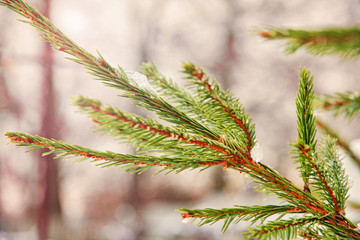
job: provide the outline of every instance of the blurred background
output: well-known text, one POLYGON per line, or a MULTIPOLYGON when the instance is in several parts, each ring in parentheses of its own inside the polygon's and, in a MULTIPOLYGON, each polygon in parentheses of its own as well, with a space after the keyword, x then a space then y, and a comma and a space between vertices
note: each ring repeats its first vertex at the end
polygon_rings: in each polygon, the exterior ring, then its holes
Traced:
MULTIPOLYGON (((360 61, 356 59, 347 61, 334 57, 311 56, 302 50, 291 56, 284 53, 284 42, 266 42, 254 34, 253 30, 266 26, 277 26, 307 28, 356 25, 360 23, 360 0, 320 0, 316 1, 254 0, 105 0, 32 0, 31 3, 48 16, 63 32, 88 51, 94 53, 98 50, 113 66, 117 64, 128 70, 138 70, 140 62, 152 60, 164 74, 183 85, 181 63, 190 60, 202 67, 226 89, 231 89, 246 107, 256 124, 257 137, 264 150, 263 162, 273 167, 286 177, 301 185, 296 169, 291 159, 289 143, 296 139, 296 117, 294 100, 297 92, 298 72, 301 67, 310 68, 315 77, 315 90, 317 94, 329 94, 359 89, 360 61)), ((246 231, 248 224, 244 222, 231 226, 225 234, 220 231, 222 223, 199 228, 194 224, 183 224, 179 213, 173 210, 183 207, 190 208, 219 208, 237 205, 272 204, 278 202, 275 198, 256 192, 254 186, 245 176, 234 171, 215 168, 200 173, 196 172, 153 176, 155 170, 139 175, 129 175, 116 168, 98 168, 87 162, 77 163, 41 158, 39 152, 26 153, 24 148, 15 150, 13 145, 5 145, 7 140, 0 138, 0 240, 25 239, 135 240, 146 239, 166 240, 241 239, 241 233, 246 231)), ((21 17, 4 7, 0 7, 0 132, 11 131, 21 131, 63 140, 70 143, 100 150, 109 150, 124 153, 133 153, 126 144, 121 144, 108 137, 93 132, 93 122, 70 105, 71 96, 83 95, 99 99, 103 102, 130 112, 140 113, 132 103, 117 96, 119 92, 93 80, 82 67, 65 59, 66 55, 60 52, 52 53, 33 28, 15 20, 21 17)), ((347 121, 342 117, 333 119, 331 114, 319 112, 319 116, 334 127, 345 139, 349 140, 354 151, 360 154, 360 132, 358 120, 347 121)), ((360 202, 360 170, 344 156, 346 166, 351 177, 352 189, 351 201, 360 202)), ((349 208, 348 217, 356 222, 360 222, 360 214, 349 208)))

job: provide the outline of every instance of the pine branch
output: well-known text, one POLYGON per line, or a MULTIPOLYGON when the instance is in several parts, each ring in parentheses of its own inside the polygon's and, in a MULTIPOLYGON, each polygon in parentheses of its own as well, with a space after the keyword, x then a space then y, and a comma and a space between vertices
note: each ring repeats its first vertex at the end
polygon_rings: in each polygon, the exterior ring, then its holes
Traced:
POLYGON ((305 232, 300 232, 300 236, 307 239, 314 240, 332 240, 351 239, 355 240, 360 238, 360 233, 356 230, 345 228, 338 226, 334 227, 333 225, 326 222, 322 222, 322 224, 317 224, 317 226, 312 228, 307 228, 306 234, 305 232))
POLYGON ((355 240, 360 238, 360 233, 357 231, 340 225, 336 225, 323 220, 327 216, 317 217, 306 216, 299 218, 292 218, 288 220, 274 221, 260 226, 256 228, 249 228, 250 232, 248 236, 250 238, 252 237, 260 240, 263 239, 295 239, 298 237, 317 240, 326 239, 326 240, 341 239, 355 240))
POLYGON ((144 118, 138 115, 126 113, 116 108, 109 106, 103 107, 100 101, 81 96, 74 99, 73 104, 78 106, 82 111, 86 112, 93 121, 98 124, 98 129, 104 133, 119 137, 126 140, 131 143, 136 143, 139 151, 163 152, 167 152, 172 155, 180 156, 184 155, 195 156, 200 154, 205 158, 208 156, 217 157, 225 160, 232 154, 232 150, 223 144, 201 136, 202 135, 192 135, 185 129, 178 129, 165 126, 150 118, 144 118))
POLYGON ((339 55, 346 58, 352 58, 357 57, 360 53, 360 29, 357 27, 353 27, 349 28, 330 28, 318 30, 299 30, 283 28, 270 28, 258 33, 260 36, 268 40, 274 40, 283 39, 287 40, 287 44, 286 51, 289 53, 294 53, 300 48, 306 48, 311 54, 318 55, 326 55, 330 54, 335 55, 339 55))
POLYGON ((298 237, 309 239, 315 239, 319 240, 324 239, 328 240, 339 239, 349 239, 355 240, 360 238, 360 233, 355 230, 341 225, 337 225, 326 220, 327 216, 323 216, 316 217, 310 216, 306 216, 295 218, 291 218, 288 220, 272 221, 266 224, 258 226, 257 228, 249 228, 250 231, 248 235, 249 238, 264 239, 295 239, 298 237))
POLYGON ((199 157, 158 157, 146 155, 141 155, 121 154, 108 151, 104 152, 82 147, 77 145, 72 145, 58 140, 45 138, 24 133, 14 132, 8 132, 4 135, 9 138, 12 143, 16 143, 19 146, 26 146, 31 148, 31 150, 47 149, 48 151, 43 155, 47 155, 53 153, 58 153, 57 158, 62 157, 66 159, 73 158, 77 158, 77 161, 89 160, 92 162, 99 162, 95 166, 108 167, 112 166, 116 167, 120 166, 126 168, 125 172, 143 172, 154 167, 164 167, 160 172, 166 171, 170 172, 173 171, 180 172, 186 170, 201 169, 205 169, 222 160, 216 157, 212 158, 210 156, 206 159, 199 157))
POLYGON ((341 114, 344 114, 346 118, 351 119, 355 117, 360 115, 360 91, 356 91, 352 92, 340 93, 332 96, 328 95, 319 96, 316 100, 316 106, 324 110, 329 111, 333 111, 335 116, 337 116, 341 114))
POLYGON ((147 76, 112 67, 100 54, 96 57, 82 49, 68 38, 34 8, 21 0, 0 0, 1 4, 29 19, 28 23, 37 29, 55 48, 72 56, 72 60, 84 66, 99 80, 103 81, 105 85, 117 88, 123 91, 123 96, 136 101, 138 105, 156 113, 162 119, 168 122, 168 127, 153 119, 123 112, 111 106, 104 106, 98 101, 83 97, 78 98, 73 102, 96 123, 99 130, 132 143, 145 154, 135 155, 96 151, 56 140, 22 133, 8 132, 6 136, 19 146, 29 146, 33 150, 46 148, 49 153, 60 152, 59 156, 74 157, 80 160, 91 160, 103 167, 116 166, 125 167, 125 171, 142 172, 153 167, 162 167, 162 171, 179 171, 197 169, 203 170, 215 165, 221 165, 226 168, 230 168, 249 174, 255 182, 259 183, 260 187, 286 201, 290 205, 241 207, 219 210, 213 209, 197 210, 181 209, 184 218, 200 218, 200 225, 225 220, 223 230, 227 229, 231 223, 242 220, 263 221, 275 214, 282 216, 291 213, 301 213, 303 218, 267 222, 256 229, 252 229, 252 236, 259 236, 261 240, 267 237, 286 236, 295 237, 298 229, 303 236, 316 236, 317 224, 324 228, 333 230, 335 235, 352 237, 356 236, 355 225, 343 215, 348 188, 347 179, 335 150, 331 141, 326 142, 319 154, 316 150, 316 132, 313 105, 314 96, 312 78, 309 71, 302 70, 300 74, 299 92, 297 97, 298 139, 295 145, 297 156, 296 161, 300 163, 300 173, 306 185, 303 190, 271 168, 260 162, 256 156, 256 146, 255 127, 245 109, 230 92, 222 91, 217 83, 209 78, 202 69, 191 63, 184 64, 184 71, 190 83, 190 91, 182 90, 175 84, 161 75, 153 64, 143 65, 143 71, 147 76), (160 156, 145 155, 154 151, 160 156))
POLYGON ((340 225, 336 225, 329 222, 322 222, 322 225, 326 227, 327 228, 319 228, 319 230, 324 237, 322 238, 327 239, 349 239, 355 240, 360 239, 360 233, 358 229, 359 228, 348 228, 344 226, 340 225))
MULTIPOLYGON (((242 122, 243 127, 239 129, 238 124, 234 124, 232 118, 227 118, 223 111, 222 106, 219 112, 218 106, 218 102, 211 101, 210 98, 204 97, 204 90, 202 85, 198 85, 196 92, 188 92, 180 89, 177 85, 160 74, 154 65, 150 63, 142 64, 142 71, 148 78, 150 83, 154 85, 157 91, 166 96, 166 100, 178 105, 175 106, 205 125, 219 136, 218 141, 235 148, 244 155, 248 155, 251 150, 249 143, 253 142, 253 146, 255 142, 255 133, 254 126, 250 124, 251 119, 247 115, 244 108, 241 109, 241 112, 237 109, 233 111, 239 111, 239 115, 244 118, 244 121, 248 121, 248 126, 244 126, 242 122), (253 140, 249 141, 249 131, 251 131, 253 140), (248 135, 238 134, 242 132, 247 132, 248 135), (244 142, 249 142, 246 146, 244 142)), ((218 90, 222 95, 229 94, 219 89, 218 90)), ((239 102, 238 99, 233 98, 231 101, 239 102)), ((195 85, 190 85, 194 88, 195 85)))
POLYGON ((304 212, 303 210, 298 208, 291 205, 282 205, 278 206, 276 205, 258 206, 236 206, 233 208, 213 209, 209 208, 203 209, 194 209, 192 210, 183 208, 178 210, 182 215, 183 221, 201 219, 197 226, 202 226, 206 224, 210 224, 211 225, 221 220, 225 220, 221 231, 225 232, 228 228, 231 223, 236 224, 243 220, 247 221, 251 220, 252 225, 253 224, 258 221, 264 222, 268 218, 274 215, 279 214, 283 215, 291 213, 300 213, 304 212))
MULTIPOLYGON (((238 151, 236 158, 241 158, 250 154, 250 150, 244 153, 237 147, 241 142, 234 141, 224 138, 197 121, 171 105, 152 91, 148 89, 139 87, 139 85, 127 76, 125 72, 120 67, 118 70, 114 68, 100 55, 95 57, 74 43, 52 24, 48 19, 44 17, 34 8, 20 0, 14 0, 2 4, 30 19, 29 23, 41 32, 44 38, 48 40, 58 50, 63 51, 75 57, 74 61, 84 66, 98 79, 102 81, 109 86, 121 89, 126 92, 122 95, 138 102, 138 105, 145 107, 147 110, 155 112, 163 119, 180 127, 185 128, 192 133, 201 135, 210 139, 222 141, 234 148, 238 151)), ((247 115, 242 110, 238 115, 247 115)), ((254 134, 254 131, 246 130, 247 131, 254 134)), ((250 123, 246 122, 251 127, 250 123)), ((248 146, 251 146, 249 141, 248 146)))
POLYGON ((340 157, 335 144, 336 140, 329 137, 325 137, 324 141, 320 150, 323 162, 320 165, 319 171, 324 172, 324 181, 329 183, 328 187, 331 189, 333 194, 330 194, 331 198, 327 195, 322 195, 329 205, 336 209, 338 213, 345 215, 345 203, 349 196, 348 195, 349 187, 348 182, 348 178, 343 168, 340 157))
POLYGON ((31 21, 22 21, 31 25, 40 32, 42 37, 52 44, 55 49, 67 53, 75 58, 68 58, 80 64, 90 71, 90 73, 96 77, 94 78, 101 81, 106 85, 122 90, 124 92, 123 96, 131 99, 138 103, 138 105, 156 113, 163 119, 169 122, 185 126, 194 133, 202 135, 211 139, 218 139, 220 136, 195 120, 168 103, 150 89, 139 85, 135 79, 129 78, 124 70, 120 68, 116 69, 109 64, 100 54, 96 57, 86 51, 71 40, 51 23, 51 22, 33 7, 21 0, 11 0, 7 1, 0 1, 0 4, 5 6, 25 17, 31 21))
POLYGON ((249 228, 248 238, 265 239, 295 239, 298 237, 302 237, 308 239, 315 239, 319 240, 324 239, 330 240, 335 239, 349 239, 355 240, 360 238, 360 233, 354 229, 346 227, 342 225, 338 225, 333 222, 327 220, 327 215, 321 216, 306 216, 295 218, 291 218, 287 220, 273 221, 267 223, 256 228, 249 228))
POLYGON ((174 82, 170 79, 168 79, 160 73, 154 64, 149 62, 150 63, 143 63, 141 66, 141 72, 147 76, 148 80, 153 86, 156 90, 159 93, 163 96, 166 101, 170 102, 183 111, 195 118, 199 121, 216 128, 220 127, 212 122, 212 116, 205 111, 201 105, 201 103, 197 101, 193 95, 186 91, 182 89, 174 82))
POLYGON ((287 202, 296 206, 303 209, 308 212, 312 212, 315 214, 326 214, 327 212, 322 204, 317 201, 313 196, 304 191, 300 189, 289 180, 285 178, 271 168, 264 164, 260 163, 258 164, 262 167, 258 168, 252 167, 251 170, 247 172, 252 178, 254 182, 259 184, 258 188, 265 191, 265 192, 277 195, 281 199, 286 200, 287 202))
POLYGON ((219 84, 215 81, 210 82, 209 78, 203 70, 192 63, 188 63, 183 65, 184 70, 193 86, 198 86, 197 91, 199 102, 203 103, 205 108, 212 113, 209 114, 221 120, 217 125, 222 124, 227 128, 227 132, 234 131, 234 137, 236 137, 240 131, 243 135, 241 139, 246 138, 247 145, 242 147, 247 151, 250 152, 251 148, 255 145, 255 126, 251 123, 251 119, 246 112, 243 106, 239 102, 239 100, 234 97, 231 92, 227 92, 221 91, 219 84), (223 117, 227 115, 227 118, 223 117))
MULTIPOLYGON (((98 79, 102 81, 107 85, 113 87, 118 88, 124 91, 124 96, 136 101, 148 110, 156 112, 160 117, 169 122, 177 125, 178 128, 185 128, 191 133, 204 136, 204 137, 226 143, 229 147, 233 148, 232 159, 240 168, 246 164, 255 165, 256 168, 260 167, 252 160, 249 147, 252 143, 248 140, 247 147, 247 151, 243 152, 237 147, 243 143, 233 141, 226 139, 212 131, 207 127, 180 111, 175 107, 171 105, 151 90, 139 86, 134 79, 129 78, 121 68, 117 69, 113 68, 101 55, 95 57, 74 43, 51 23, 48 19, 43 16, 33 7, 20 0, 12 0, 10 1, 0 1, 1 4, 11 9, 28 18, 31 22, 27 22, 40 31, 44 38, 50 42, 55 48, 68 54, 74 57, 74 61, 84 66, 98 79)), ((253 128, 247 115, 247 112, 242 111, 235 113, 239 116, 235 119, 243 119, 247 121, 243 123, 242 130, 247 134, 246 139, 250 140, 254 137, 254 133, 253 129, 245 129, 246 127, 253 128)), ((223 94, 217 86, 215 94, 223 94)), ((231 107, 226 110, 234 116, 231 107)))
POLYGON ((305 183, 305 190, 310 192, 310 186, 314 188, 315 191, 322 192, 320 195, 322 199, 327 201, 326 207, 329 212, 334 211, 339 215, 344 208, 344 203, 347 197, 345 197, 348 190, 347 183, 347 179, 345 179, 345 174, 341 168, 341 164, 338 165, 339 158, 333 146, 331 146, 328 141, 326 147, 323 147, 322 161, 318 160, 318 155, 315 148, 316 144, 315 136, 316 134, 315 122, 316 122, 313 111, 313 101, 314 97, 313 86, 313 78, 311 77, 309 72, 303 70, 301 74, 300 73, 302 79, 299 85, 299 91, 296 103, 297 103, 298 129, 298 142, 294 146, 296 147, 298 155, 296 160, 300 163, 300 171, 305 183), (334 183, 334 178, 338 178, 339 176, 340 178, 338 183, 334 183), (310 183, 310 179, 313 181, 310 183))
POLYGON ((310 228, 314 225, 319 222, 320 218, 318 217, 304 217, 302 218, 292 218, 288 220, 274 221, 268 223, 260 226, 256 228, 249 228, 250 232, 248 236, 250 238, 255 238, 259 240, 278 239, 293 239, 297 238, 299 230, 304 230, 306 233, 306 229, 310 228))
POLYGON ((300 73, 300 77, 299 90, 296 101, 298 129, 297 128, 298 136, 298 141, 294 146, 296 149, 295 153, 297 154, 295 161, 301 164, 298 168, 300 172, 305 184, 304 188, 306 191, 310 191, 309 186, 309 182, 310 176, 314 167, 314 161, 316 161, 317 155, 315 150, 316 144, 315 136, 316 134, 315 117, 313 111, 313 101, 314 97, 313 86, 313 78, 310 74, 310 72, 303 69, 300 73))

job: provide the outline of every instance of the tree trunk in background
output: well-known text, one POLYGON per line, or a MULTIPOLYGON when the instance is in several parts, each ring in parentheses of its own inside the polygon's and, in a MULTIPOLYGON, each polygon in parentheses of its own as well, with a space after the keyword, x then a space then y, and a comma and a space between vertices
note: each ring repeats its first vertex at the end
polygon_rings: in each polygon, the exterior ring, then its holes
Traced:
MULTIPOLYGON (((50 220, 53 218, 57 218, 61 216, 61 213, 58 190, 58 173, 57 160, 54 160, 52 155, 44 157, 39 156, 38 169, 39 178, 38 195, 39 199, 38 212, 37 228, 39 240, 44 240, 48 238, 50 220)), ((53 82, 53 51, 49 43, 44 43, 41 62, 43 75, 41 94, 40 119, 40 135, 49 138, 59 138, 59 126, 56 108, 54 83, 53 82)), ((43 0, 43 12, 46 17, 49 17, 50 13, 50 0, 43 0)))

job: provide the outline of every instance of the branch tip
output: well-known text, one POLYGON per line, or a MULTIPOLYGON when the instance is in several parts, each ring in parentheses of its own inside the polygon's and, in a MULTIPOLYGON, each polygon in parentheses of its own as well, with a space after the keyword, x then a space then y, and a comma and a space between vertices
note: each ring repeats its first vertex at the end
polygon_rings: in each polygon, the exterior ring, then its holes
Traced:
POLYGON ((259 32, 258 35, 262 37, 267 39, 271 39, 272 38, 272 34, 269 32, 259 32))

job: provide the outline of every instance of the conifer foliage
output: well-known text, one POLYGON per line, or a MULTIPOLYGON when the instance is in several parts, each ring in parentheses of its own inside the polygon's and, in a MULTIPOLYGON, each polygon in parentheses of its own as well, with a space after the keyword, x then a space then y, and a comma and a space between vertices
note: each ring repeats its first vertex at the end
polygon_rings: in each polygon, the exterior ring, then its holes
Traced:
POLYGON ((334 95, 326 95, 320 96, 316 99, 316 103, 317 107, 327 111, 333 111, 335 116, 337 116, 341 114, 345 115, 345 117, 351 119, 355 117, 360 115, 360 91, 356 91, 352 92, 338 93, 334 95))
POLYGON ((54 139, 50 139, 19 132, 10 132, 4 133, 8 139, 19 146, 28 146, 31 150, 48 149, 45 154, 58 153, 57 157, 74 158, 78 161, 89 160, 102 167, 119 166, 130 172, 142 172, 154 167, 161 167, 160 172, 178 172, 195 169, 204 170, 213 166, 220 165, 227 169, 233 169, 243 174, 247 174, 267 193, 274 194, 285 203, 281 205, 247 206, 237 206, 221 209, 179 209, 183 220, 198 220, 200 225, 216 223, 220 220, 224 222, 222 231, 226 231, 231 223, 237 223, 242 220, 251 222, 254 226, 249 228, 248 237, 259 239, 294 239, 300 237, 307 239, 360 239, 360 234, 356 225, 345 217, 346 201, 348 197, 348 181, 333 139, 327 137, 322 140, 318 150, 316 136, 316 121, 313 110, 314 104, 313 78, 309 70, 304 69, 300 70, 299 90, 296 102, 298 122, 298 140, 293 144, 295 161, 299 164, 299 172, 304 181, 304 187, 299 187, 262 162, 259 144, 256 139, 255 126, 242 104, 231 92, 222 90, 217 82, 213 80, 199 67, 190 62, 183 65, 183 71, 189 87, 184 91, 175 83, 161 74, 153 63, 144 63, 141 70, 143 74, 126 71, 120 67, 112 67, 99 53, 96 57, 73 42, 32 6, 21 0, 0 0, 0 4, 27 18, 25 22, 33 26, 56 49, 70 55, 72 60, 88 69, 91 74, 107 86, 121 90, 122 96, 133 100, 137 105, 157 114, 160 119, 167 121, 165 125, 156 120, 125 112, 112 106, 104 105, 99 101, 82 96, 74 98, 73 103, 93 120, 100 131, 131 143, 141 155, 122 154, 108 151, 104 152, 73 145, 54 139), (267 219, 276 215, 276 221, 267 219))
MULTIPOLYGON (((259 32, 259 35, 268 40, 286 40, 287 42, 286 52, 291 53, 295 53, 298 49, 303 48, 307 49, 311 54, 318 55, 338 55, 345 59, 349 59, 357 57, 360 55, 360 30, 358 26, 348 27, 329 28, 313 30, 309 30, 285 28, 269 28, 259 32)), ((328 95, 317 96, 315 100, 315 106, 321 110, 334 112, 334 116, 342 115, 351 120, 354 118, 359 116, 360 106, 360 94, 358 90, 350 91, 328 95)), ((352 161, 358 166, 360 166, 360 158, 350 147, 349 143, 340 136, 337 131, 321 120, 317 120, 318 127, 324 132, 337 139, 337 145, 341 147, 347 154, 352 161)))
POLYGON ((270 28, 264 31, 259 32, 259 35, 268 40, 277 40, 282 39, 287 40, 287 44, 286 51, 289 53, 293 53, 304 46, 310 53, 317 55, 335 54, 340 55, 345 58, 353 58, 360 55, 360 29, 357 27, 343 28, 328 28, 316 30, 291 29, 287 28, 270 28))

